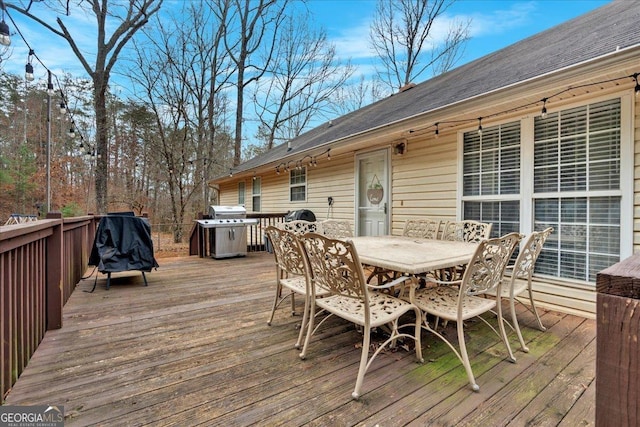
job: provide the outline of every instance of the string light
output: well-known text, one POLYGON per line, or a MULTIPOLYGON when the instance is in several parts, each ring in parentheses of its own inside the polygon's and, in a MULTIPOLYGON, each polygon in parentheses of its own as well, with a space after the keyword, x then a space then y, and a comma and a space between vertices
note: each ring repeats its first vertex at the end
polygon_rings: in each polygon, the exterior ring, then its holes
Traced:
MULTIPOLYGON (((34 80, 34 73, 33 60, 36 60, 44 67, 48 74, 47 93, 48 96, 54 96, 55 92, 52 78, 54 76, 57 87, 60 88, 60 84, 57 77, 40 59, 35 53, 34 49, 29 44, 11 16, 6 10, 3 0, 0 0, 0 8, 2 12, 2 19, 0 22, 0 44, 8 46, 11 44, 9 27, 5 21, 5 14, 12 23, 15 28, 17 33, 25 44, 29 50, 27 61, 25 65, 25 80, 30 81, 34 80)), ((64 93, 61 88, 60 92, 62 100, 59 105, 61 114, 67 114, 71 120, 73 125, 67 134, 72 138, 79 134, 81 143, 79 149, 83 149, 82 143, 84 142, 83 136, 78 131, 73 121, 73 117, 67 106, 64 93)), ((95 151, 90 154, 95 157, 95 151)))
POLYGON ((303 167, 308 166, 317 167, 317 157, 320 155, 327 154, 327 160, 330 160, 330 149, 327 149, 326 151, 318 155, 314 156, 308 154, 304 156, 298 160, 290 160, 286 162, 283 161, 276 166, 275 169, 276 174, 279 175, 283 172, 290 172, 290 165, 293 164, 294 166, 293 168, 297 170, 302 170, 303 167), (308 163, 305 163, 306 159, 309 159, 308 163))
POLYGON ((2 11, 2 18, 0 22, 0 44, 4 46, 11 46, 10 31, 9 27, 4 19, 6 10, 5 8, 4 1, 0 0, 0 8, 2 11))
POLYGON ((28 81, 33 81, 34 79, 34 69, 32 63, 32 59, 35 54, 35 53, 32 48, 29 51, 27 63, 25 66, 25 79, 28 81))
POLYGON ((631 75, 609 79, 601 81, 568 87, 558 92, 544 98, 539 101, 533 102, 515 107, 510 109, 475 119, 469 119, 440 121, 426 127, 415 129, 410 129, 406 132, 410 134, 416 134, 422 131, 435 127, 435 136, 438 137, 440 132, 440 125, 445 124, 455 124, 468 123, 475 120, 478 120, 478 133, 481 134, 482 130, 481 120, 490 117, 494 117, 515 112, 532 107, 542 102, 541 117, 544 118, 548 115, 546 105, 549 100, 572 90, 601 85, 607 83, 617 82, 631 77, 635 83, 634 91, 636 96, 640 96, 640 73, 635 73, 631 75))

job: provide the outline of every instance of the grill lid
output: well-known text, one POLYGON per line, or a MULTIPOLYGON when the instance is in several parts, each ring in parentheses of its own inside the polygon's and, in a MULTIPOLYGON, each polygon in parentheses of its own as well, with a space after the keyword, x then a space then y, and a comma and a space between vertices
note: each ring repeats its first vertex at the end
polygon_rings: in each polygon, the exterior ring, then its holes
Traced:
POLYGON ((211 205, 209 211, 209 215, 214 219, 225 219, 234 218, 238 219, 246 217, 246 211, 245 207, 241 206, 231 206, 215 205, 211 205))

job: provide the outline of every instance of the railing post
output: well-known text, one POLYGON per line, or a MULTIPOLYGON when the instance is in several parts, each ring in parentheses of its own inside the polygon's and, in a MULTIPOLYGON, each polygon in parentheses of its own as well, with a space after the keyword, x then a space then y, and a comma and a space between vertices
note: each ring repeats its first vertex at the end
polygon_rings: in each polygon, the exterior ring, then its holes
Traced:
POLYGON ((596 280, 597 302, 596 365, 596 390, 595 425, 599 427, 610 426, 623 427, 640 425, 640 411, 638 411, 638 400, 640 396, 640 344, 637 339, 640 332, 640 254, 636 254, 598 273, 596 280))
POLYGON ((62 214, 58 212, 51 212, 47 214, 47 219, 59 219, 58 224, 52 227, 52 234, 47 240, 46 247, 47 259, 46 280, 47 330, 58 329, 62 327, 62 310, 64 301, 62 273, 63 271, 63 225, 62 214))

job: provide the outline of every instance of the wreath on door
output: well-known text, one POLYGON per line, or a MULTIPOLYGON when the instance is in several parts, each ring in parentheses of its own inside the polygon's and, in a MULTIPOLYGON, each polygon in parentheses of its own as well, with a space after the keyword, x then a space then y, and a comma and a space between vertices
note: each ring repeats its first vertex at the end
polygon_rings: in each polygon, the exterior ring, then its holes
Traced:
POLYGON ((375 173, 372 180, 369 184, 367 191, 367 197, 370 203, 377 205, 383 200, 384 193, 383 186, 375 173))

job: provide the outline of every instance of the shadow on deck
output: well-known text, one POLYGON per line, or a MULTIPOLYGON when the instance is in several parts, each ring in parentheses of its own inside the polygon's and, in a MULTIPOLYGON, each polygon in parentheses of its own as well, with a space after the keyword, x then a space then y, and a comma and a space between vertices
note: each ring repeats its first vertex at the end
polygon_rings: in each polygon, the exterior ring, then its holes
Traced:
MULTIPOLYGON (((595 424, 595 321, 542 310, 547 332, 535 330, 533 317, 523 313, 523 331, 531 352, 516 351, 517 363, 507 362, 506 353, 498 338, 482 322, 473 323, 468 345, 480 392, 471 391, 463 368, 445 344, 423 331, 424 365, 416 364, 413 352, 400 350, 379 356, 366 377, 359 402, 350 399, 359 363, 361 337, 351 325, 337 319, 328 322, 311 344, 307 360, 301 361, 294 347, 300 316, 292 317, 286 302, 277 312, 272 326, 266 326, 275 290, 273 256, 266 253, 250 253, 244 258, 217 260, 193 257, 160 259, 160 268, 147 275, 149 286, 144 288, 142 276, 137 272, 113 274, 110 290, 106 290, 106 276, 100 275, 95 293, 82 292, 92 288, 94 278, 81 281, 64 309, 63 329, 48 331, 26 369, 8 395, 5 405, 64 405, 67 425, 250 425, 360 425, 364 426, 435 425, 521 425, 534 424, 569 426, 595 424)), ((510 336, 514 350, 519 348, 514 334, 510 336)))

